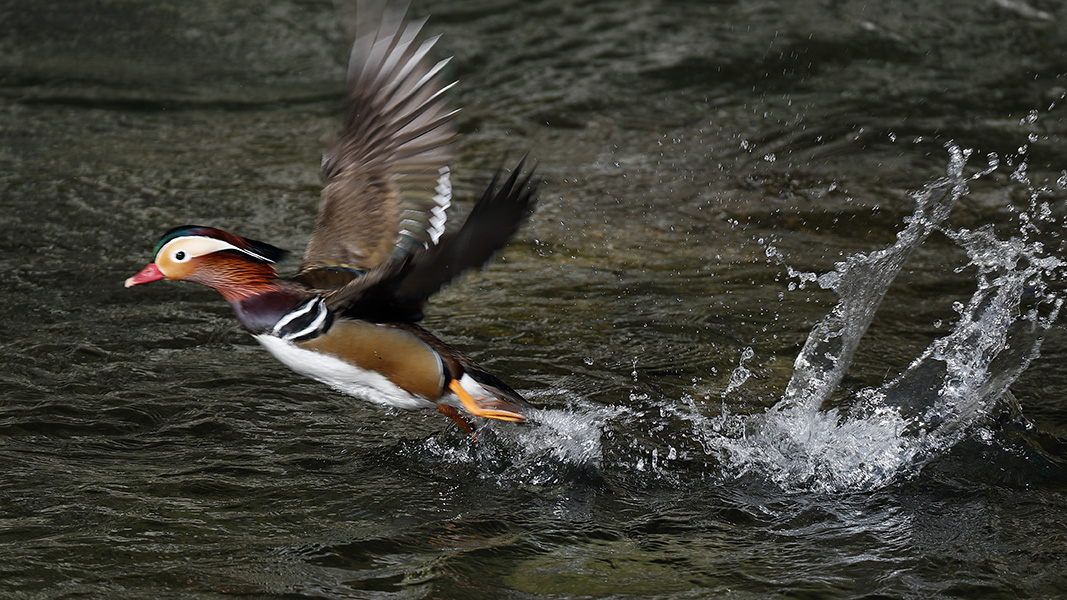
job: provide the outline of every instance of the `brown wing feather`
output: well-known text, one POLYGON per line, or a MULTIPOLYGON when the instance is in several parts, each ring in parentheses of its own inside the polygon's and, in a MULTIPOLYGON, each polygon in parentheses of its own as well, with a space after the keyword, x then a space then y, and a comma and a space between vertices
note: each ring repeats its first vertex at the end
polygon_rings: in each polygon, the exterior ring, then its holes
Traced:
POLYGON ((416 42, 424 21, 405 22, 403 7, 385 7, 364 1, 357 5, 356 35, 349 67, 345 128, 340 138, 325 150, 323 160, 324 186, 317 225, 304 257, 302 270, 328 266, 341 266, 370 271, 392 257, 401 258, 436 241, 444 226, 444 211, 451 199, 447 165, 451 158, 451 143, 457 135, 450 121, 456 111, 450 109, 443 95, 454 83, 446 84, 440 72, 448 60, 433 63, 426 57, 437 38, 416 42))

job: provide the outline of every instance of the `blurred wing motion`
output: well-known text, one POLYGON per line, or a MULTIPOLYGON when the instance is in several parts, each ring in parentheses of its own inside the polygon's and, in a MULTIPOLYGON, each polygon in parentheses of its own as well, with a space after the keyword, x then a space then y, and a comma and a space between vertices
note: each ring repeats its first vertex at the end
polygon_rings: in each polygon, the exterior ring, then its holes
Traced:
POLYGON ((450 110, 443 96, 455 83, 443 83, 441 72, 448 59, 433 64, 426 56, 438 38, 416 42, 424 20, 404 23, 404 7, 383 7, 361 2, 357 8, 356 35, 349 66, 345 127, 341 137, 327 148, 323 157, 324 186, 316 228, 304 255, 302 270, 310 282, 318 279, 309 272, 319 269, 368 271, 390 260, 401 260, 437 242, 444 230, 445 212, 451 201, 451 186, 449 178, 450 143, 457 137, 450 120, 457 111, 450 110))

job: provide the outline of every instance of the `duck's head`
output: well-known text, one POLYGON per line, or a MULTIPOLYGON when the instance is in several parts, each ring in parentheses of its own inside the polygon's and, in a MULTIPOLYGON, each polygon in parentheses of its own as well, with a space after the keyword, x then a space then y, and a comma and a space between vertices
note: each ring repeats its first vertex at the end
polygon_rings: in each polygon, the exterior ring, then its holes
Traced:
POLYGON ((273 264, 284 258, 288 252, 265 243, 240 237, 212 227, 188 225, 172 229, 165 233, 156 245, 154 261, 125 281, 125 286, 129 287, 162 279, 191 281, 217 289, 225 294, 228 289, 270 281, 277 275, 273 264))

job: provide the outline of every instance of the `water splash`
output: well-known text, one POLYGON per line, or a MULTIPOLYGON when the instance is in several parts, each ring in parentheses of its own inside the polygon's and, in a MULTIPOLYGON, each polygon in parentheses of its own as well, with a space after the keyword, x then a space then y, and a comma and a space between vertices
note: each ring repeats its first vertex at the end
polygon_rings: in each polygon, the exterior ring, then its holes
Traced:
POLYGON ((724 399, 741 387, 752 375, 751 371, 745 367, 745 363, 753 358, 755 354, 751 347, 746 347, 743 351, 737 367, 732 372, 726 388, 721 394, 724 399))
MULTIPOLYGON (((548 486, 596 479, 601 475, 603 454, 602 437, 609 422, 626 412, 626 408, 597 406, 580 399, 567 390, 555 390, 541 394, 571 397, 570 408, 536 410, 528 414, 529 422, 525 427, 485 421, 478 425, 478 442, 463 438, 457 443, 454 436, 447 442, 435 437, 426 440, 419 450, 434 453, 449 463, 476 464, 481 476, 501 482, 519 483, 531 486, 548 486)), ((530 397, 535 401, 538 393, 530 397)))
POLYGON ((934 342, 897 378, 881 390, 882 402, 909 416, 908 432, 921 436, 924 452, 950 446, 958 441, 968 426, 989 412, 993 405, 1038 355, 1044 332, 1055 323, 1063 301, 1045 280, 1055 278, 1064 263, 1057 258, 1043 255, 1042 244, 1014 238, 1004 241, 997 239, 990 226, 975 231, 963 230, 947 233, 968 251, 972 264, 979 268, 978 288, 961 312, 960 318, 950 334, 934 342))
MULTIPOLYGON (((1065 265, 1027 237, 1038 232, 1033 222, 1047 219, 1034 198, 1016 237, 1001 241, 989 226, 972 231, 946 229, 941 225, 958 199, 968 192, 963 171, 969 153, 952 146, 947 176, 930 184, 916 195, 916 209, 893 245, 874 253, 853 255, 818 281, 839 295, 838 304, 813 329, 794 364, 794 372, 780 401, 768 413, 743 418, 743 436, 717 440, 726 470, 734 476, 757 472, 787 490, 831 491, 876 489, 912 472, 962 439, 971 426, 987 416, 1038 353, 1044 332, 1056 322, 1063 299, 1047 282, 1057 279, 1065 265), (886 291, 910 255, 935 230, 942 231, 967 251, 971 263, 977 270, 977 288, 950 333, 932 343, 901 375, 881 387, 864 390, 846 412, 836 409, 823 410, 823 404, 838 387, 886 291)), ((972 178, 983 177, 997 168, 996 160, 972 178)))
POLYGON ((774 409, 778 413, 796 412, 806 414, 818 409, 838 386, 849 366, 861 340, 872 320, 887 290, 911 254, 948 215, 956 202, 967 190, 963 169, 968 153, 954 146, 950 148, 951 159, 947 176, 930 184, 915 197, 917 208, 908 219, 906 228, 898 234, 896 243, 886 248, 869 254, 858 253, 835 265, 835 270, 818 278, 821 287, 835 291, 840 299, 833 309, 811 332, 794 365, 794 371, 781 402, 774 409))

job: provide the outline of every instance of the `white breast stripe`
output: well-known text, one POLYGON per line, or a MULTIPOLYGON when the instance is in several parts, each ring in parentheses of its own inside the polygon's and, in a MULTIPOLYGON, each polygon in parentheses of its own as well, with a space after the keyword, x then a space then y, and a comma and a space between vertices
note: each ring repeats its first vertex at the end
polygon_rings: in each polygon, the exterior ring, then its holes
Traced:
POLYGON ((316 331, 321 327, 327 318, 328 312, 324 302, 320 297, 314 300, 318 313, 313 321, 306 327, 302 330, 292 333, 286 335, 285 338, 292 340, 297 339, 316 331))
POLYGON ((278 321, 272 330, 272 335, 278 336, 280 331, 287 325, 294 320, 306 314, 315 307, 315 301, 320 299, 315 298, 294 310, 288 313, 278 321))

